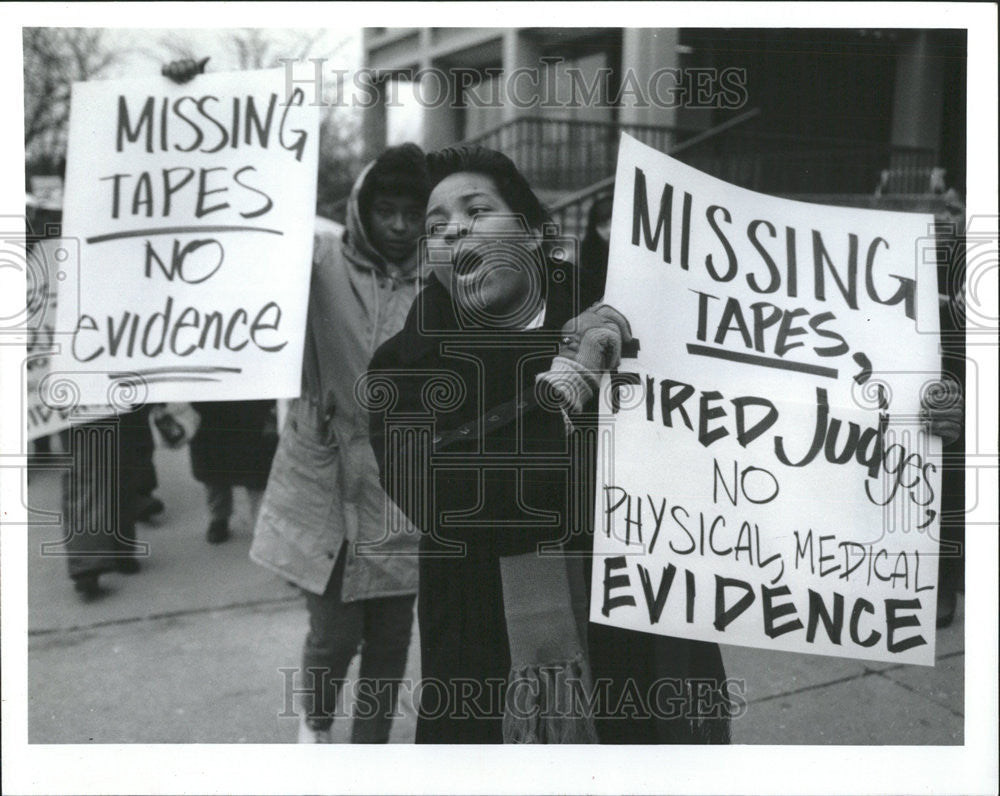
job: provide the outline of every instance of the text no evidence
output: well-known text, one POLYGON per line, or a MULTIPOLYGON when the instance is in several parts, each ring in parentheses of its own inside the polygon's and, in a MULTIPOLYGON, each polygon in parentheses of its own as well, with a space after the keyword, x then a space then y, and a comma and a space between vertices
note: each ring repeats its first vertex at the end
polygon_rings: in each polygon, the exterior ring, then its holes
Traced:
POLYGON ((168 353, 182 358, 203 349, 239 351, 251 344, 260 351, 274 353, 284 348, 288 340, 274 340, 279 330, 282 314, 280 306, 275 301, 269 301, 253 314, 242 307, 224 311, 202 311, 190 306, 184 307, 174 319, 174 299, 168 296, 163 312, 156 312, 144 319, 139 313, 123 311, 118 318, 108 315, 103 326, 91 315, 81 314, 73 337, 72 354, 78 362, 89 362, 101 356, 130 358, 134 356, 156 357, 168 353))

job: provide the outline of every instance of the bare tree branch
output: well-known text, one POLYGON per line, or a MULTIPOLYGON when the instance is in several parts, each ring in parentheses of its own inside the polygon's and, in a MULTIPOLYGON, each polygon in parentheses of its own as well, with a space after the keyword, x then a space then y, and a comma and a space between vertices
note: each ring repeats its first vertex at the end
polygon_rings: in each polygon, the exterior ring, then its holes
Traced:
POLYGON ((99 77, 121 58, 122 53, 109 48, 104 30, 73 28, 25 28, 23 32, 25 125, 24 134, 26 153, 29 159, 43 157, 52 160, 60 160, 64 153, 66 129, 69 115, 69 102, 72 83, 99 77))

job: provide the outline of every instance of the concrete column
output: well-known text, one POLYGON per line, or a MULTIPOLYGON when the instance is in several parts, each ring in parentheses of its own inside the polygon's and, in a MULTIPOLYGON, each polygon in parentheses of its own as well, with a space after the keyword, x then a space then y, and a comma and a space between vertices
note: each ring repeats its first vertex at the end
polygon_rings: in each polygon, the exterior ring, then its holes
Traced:
POLYGON ((374 159, 384 150, 387 144, 387 113, 385 92, 386 88, 384 79, 376 87, 378 91, 377 102, 371 107, 364 108, 362 112, 362 125, 364 162, 374 159))
POLYGON ((450 76, 447 66, 433 61, 431 57, 433 43, 431 28, 422 28, 420 34, 421 43, 420 48, 421 55, 420 70, 424 72, 415 91, 422 108, 422 136, 421 145, 429 152, 455 143, 462 138, 462 116, 454 80, 450 76))
POLYGON ((540 48, 519 29, 505 29, 503 33, 502 43, 503 97, 502 121, 509 121, 519 116, 538 112, 539 82, 543 78, 539 59, 541 55, 540 48), (532 71, 528 72, 518 72, 523 69, 532 71))
POLYGON ((678 109, 659 107, 649 101, 647 88, 651 76, 656 70, 664 68, 680 68, 679 29, 626 28, 623 33, 622 73, 620 79, 622 98, 619 111, 619 120, 626 124, 648 124, 670 126, 677 126, 678 109), (630 91, 630 86, 634 86, 634 91, 630 91))
POLYGON ((422 131, 422 145, 429 152, 455 143, 463 137, 462 122, 462 110, 458 106, 455 82, 450 76, 447 68, 441 67, 423 76, 416 90, 422 109, 423 118, 422 131))
POLYGON ((896 145, 928 147, 938 151, 941 143, 943 87, 943 63, 931 53, 928 31, 919 31, 914 40, 906 43, 904 51, 897 62, 893 107, 891 142, 896 145))

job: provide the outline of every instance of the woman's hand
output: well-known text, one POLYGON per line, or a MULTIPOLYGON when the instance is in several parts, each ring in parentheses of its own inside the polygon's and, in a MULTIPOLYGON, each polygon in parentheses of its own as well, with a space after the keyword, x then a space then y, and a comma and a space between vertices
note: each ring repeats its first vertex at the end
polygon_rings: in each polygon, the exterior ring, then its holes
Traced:
POLYGON ((206 65, 210 58, 206 57, 198 60, 188 58, 174 61, 164 66, 161 70, 161 74, 179 85, 189 82, 196 76, 203 73, 206 65))
POLYGON ((632 339, 630 326, 626 318, 610 305, 596 304, 566 323, 562 329, 563 335, 558 355, 573 360, 587 370, 598 373, 617 367, 620 362, 622 345, 632 339))
POLYGON ((941 437, 945 445, 952 444, 961 437, 963 424, 964 402, 961 389, 957 382, 946 375, 940 382, 932 385, 923 396, 921 414, 931 433, 941 437))
POLYGON ((548 385, 559 397, 563 405, 570 411, 579 412, 597 391, 602 373, 617 367, 621 359, 622 344, 632 340, 630 325, 626 318, 611 306, 604 304, 596 304, 564 325, 559 351, 549 371, 538 376, 538 380, 548 385))

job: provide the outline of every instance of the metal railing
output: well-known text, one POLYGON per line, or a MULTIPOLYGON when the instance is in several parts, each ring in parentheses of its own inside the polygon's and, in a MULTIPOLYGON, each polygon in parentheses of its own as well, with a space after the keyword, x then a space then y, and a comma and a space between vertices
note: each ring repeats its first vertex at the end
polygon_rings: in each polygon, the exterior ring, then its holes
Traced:
POLYGON ((509 156, 532 186, 539 189, 573 190, 582 188, 614 173, 620 134, 625 132, 659 150, 666 151, 678 140, 692 135, 691 131, 679 128, 653 125, 543 118, 523 115, 461 142, 466 145, 479 145, 500 151, 509 156))
MULTIPOLYGON (((736 129, 759 114, 759 110, 752 110, 717 126, 685 138, 662 150, 686 164, 733 184, 771 195, 873 195, 886 169, 892 176, 891 192, 901 194, 926 194, 937 153, 930 149, 834 139, 809 138, 736 129)), ((587 187, 576 191, 551 207, 550 212, 565 234, 583 236, 587 210, 594 201, 613 192, 614 177, 601 177, 587 187)))
MULTIPOLYGON (((613 177, 621 133, 625 133, 700 170, 741 187, 774 195, 817 194, 872 194, 881 183, 892 193, 925 193, 937 155, 932 149, 891 145, 883 143, 787 135, 748 130, 743 126, 760 112, 754 109, 707 130, 696 131, 680 127, 520 116, 457 143, 464 145, 482 145, 508 154, 534 189, 576 192, 552 209, 569 235, 582 230, 580 205, 610 191, 610 183, 602 188, 603 181, 613 177)), ((346 205, 346 197, 330 209, 340 222, 346 205)))
MULTIPOLYGON (((615 178, 613 174, 581 190, 575 192, 561 200, 550 208, 550 214, 564 235, 575 235, 582 239, 585 231, 585 219, 590 207, 595 201, 613 193, 615 178)), ((699 147, 721 135, 729 133, 759 115, 760 109, 753 109, 711 128, 692 135, 669 149, 667 153, 683 161, 685 154, 697 151, 699 147)))
POLYGON ((927 190, 927 178, 937 159, 933 149, 893 145, 884 143, 795 136, 742 130, 730 135, 716 138, 677 156, 685 163, 728 182, 757 191, 770 194, 820 193, 835 194, 864 194, 874 192, 880 181, 880 174, 887 169, 908 176, 903 181, 908 192, 919 193, 927 190))
POLYGON ((929 173, 935 164, 936 154, 932 149, 891 145, 885 143, 809 137, 752 131, 739 127, 758 113, 751 111, 703 132, 677 127, 522 116, 465 140, 462 144, 478 144, 501 151, 511 157, 532 186, 544 190, 579 190, 615 173, 618 143, 622 131, 663 152, 670 152, 689 165, 737 185, 766 193, 868 193, 876 190, 882 172, 888 169, 894 176, 894 193, 925 192, 929 173))

